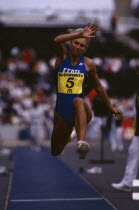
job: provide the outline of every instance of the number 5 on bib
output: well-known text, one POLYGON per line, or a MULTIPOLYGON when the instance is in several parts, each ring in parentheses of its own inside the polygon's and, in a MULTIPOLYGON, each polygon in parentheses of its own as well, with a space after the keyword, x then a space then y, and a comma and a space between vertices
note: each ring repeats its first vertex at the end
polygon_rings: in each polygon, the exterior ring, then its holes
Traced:
POLYGON ((84 74, 82 73, 60 73, 59 71, 58 76, 58 91, 59 93, 72 94, 81 94, 82 92, 82 87, 84 78, 84 74))

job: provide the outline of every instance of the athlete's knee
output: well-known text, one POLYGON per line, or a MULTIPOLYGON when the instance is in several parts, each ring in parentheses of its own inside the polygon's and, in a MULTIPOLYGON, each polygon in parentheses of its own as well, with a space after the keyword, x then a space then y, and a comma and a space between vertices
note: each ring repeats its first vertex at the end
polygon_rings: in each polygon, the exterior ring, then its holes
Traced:
POLYGON ((74 107, 75 107, 75 108, 83 105, 84 104, 84 100, 81 98, 74 98, 72 102, 74 107))

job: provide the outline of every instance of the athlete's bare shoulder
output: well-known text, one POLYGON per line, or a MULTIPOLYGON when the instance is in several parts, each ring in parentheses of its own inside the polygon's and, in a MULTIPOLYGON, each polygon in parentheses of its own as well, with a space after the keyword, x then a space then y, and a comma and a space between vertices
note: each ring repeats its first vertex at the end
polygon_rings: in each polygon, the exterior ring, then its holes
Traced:
POLYGON ((96 69, 96 68, 93 60, 87 57, 84 57, 84 58, 86 69, 87 72, 94 71, 95 73, 96 69))

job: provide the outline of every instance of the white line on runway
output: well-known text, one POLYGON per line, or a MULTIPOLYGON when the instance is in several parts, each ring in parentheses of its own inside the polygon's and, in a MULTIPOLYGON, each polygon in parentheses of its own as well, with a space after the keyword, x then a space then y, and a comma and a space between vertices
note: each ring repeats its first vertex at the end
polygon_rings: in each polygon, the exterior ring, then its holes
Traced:
POLYGON ((103 198, 58 198, 56 199, 22 199, 14 200, 10 200, 10 202, 47 202, 62 201, 86 201, 89 200, 87 201, 91 200, 89 201, 94 200, 103 200, 103 198))

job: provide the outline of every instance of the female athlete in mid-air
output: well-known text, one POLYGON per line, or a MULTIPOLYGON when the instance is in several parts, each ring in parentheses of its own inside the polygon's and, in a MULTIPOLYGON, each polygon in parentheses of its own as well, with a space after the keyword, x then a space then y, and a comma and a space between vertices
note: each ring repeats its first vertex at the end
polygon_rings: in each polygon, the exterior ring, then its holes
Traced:
POLYGON ((56 49, 57 57, 55 65, 55 69, 57 76, 57 97, 56 106, 54 114, 54 126, 52 134, 51 143, 51 151, 54 156, 60 155, 66 145, 70 141, 70 137, 74 126, 76 131, 78 140, 77 149, 80 159, 84 159, 86 155, 89 150, 89 144, 85 141, 86 133, 86 129, 87 123, 91 120, 92 116, 92 112, 83 97, 83 85, 85 80, 87 76, 92 78, 92 81, 95 89, 102 99, 103 99, 111 113, 113 113, 116 117, 121 118, 122 116, 120 112, 115 108, 112 105, 105 90, 99 81, 96 71, 96 68, 92 59, 83 56, 88 47, 89 40, 95 36, 94 34, 98 31, 98 27, 93 24, 88 24, 85 28, 81 29, 70 30, 70 34, 65 34, 57 36, 53 41, 56 49), (64 43, 69 42, 69 51, 65 48, 64 43))

